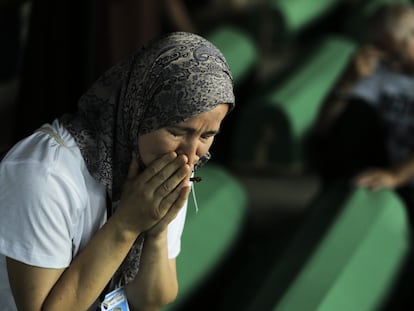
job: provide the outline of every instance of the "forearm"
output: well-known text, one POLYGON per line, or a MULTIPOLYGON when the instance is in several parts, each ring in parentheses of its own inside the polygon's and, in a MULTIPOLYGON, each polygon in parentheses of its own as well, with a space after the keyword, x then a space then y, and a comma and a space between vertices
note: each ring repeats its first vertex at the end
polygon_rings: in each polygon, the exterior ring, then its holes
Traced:
POLYGON ((168 258, 167 237, 167 231, 165 230, 157 236, 147 235, 144 244, 143 252, 141 258, 139 271, 134 281, 127 285, 127 290, 128 300, 133 310, 146 311, 158 310, 163 306, 173 301, 177 294, 178 288, 175 267, 175 262, 173 265, 168 258))
POLYGON ((137 234, 133 232, 128 232, 119 227, 116 220, 116 217, 112 217, 94 236, 84 249, 83 249, 64 272, 49 294, 45 302, 42 310, 85 310, 95 301, 124 259, 136 238, 137 234))
POLYGON ((411 179, 414 177, 414 155, 412 155, 404 161, 397 165, 392 168, 392 171, 396 179, 396 186, 398 187, 403 185, 407 183, 411 179))
POLYGON ((337 121, 338 117, 342 114, 347 106, 348 102, 348 94, 357 81, 357 77, 352 69, 352 60, 348 64, 347 68, 341 76, 337 80, 334 85, 332 89, 323 100, 317 119, 314 126, 316 134, 325 134, 329 132, 333 124, 337 121))
POLYGON ((369 169, 359 174, 355 177, 355 184, 359 186, 367 187, 373 190, 377 190, 383 188, 388 188, 392 189, 399 188, 403 186, 409 182, 414 176, 414 155, 403 162, 388 169, 380 168, 369 169))

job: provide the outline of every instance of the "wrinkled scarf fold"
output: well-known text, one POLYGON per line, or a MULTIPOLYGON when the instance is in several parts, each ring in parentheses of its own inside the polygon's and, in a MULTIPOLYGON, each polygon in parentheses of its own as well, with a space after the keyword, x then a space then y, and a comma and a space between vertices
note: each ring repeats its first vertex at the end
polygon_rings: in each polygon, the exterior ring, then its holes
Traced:
MULTIPOLYGON (((185 120, 192 116, 211 110, 220 103, 230 104, 230 111, 234 106, 234 98, 232 76, 224 56, 212 43, 197 35, 184 32, 173 32, 144 47, 104 73, 80 99, 77 114, 62 116, 61 121, 73 136, 79 147, 91 175, 106 187, 114 207, 119 200, 133 152, 137 154, 141 165, 140 156, 137 144, 138 136, 185 120)), ((143 235, 140 235, 119 269, 116 275, 118 285, 123 285, 133 279, 138 271, 139 260, 143 245, 143 235)), ((200 162, 205 162, 209 157, 208 153, 200 162)))

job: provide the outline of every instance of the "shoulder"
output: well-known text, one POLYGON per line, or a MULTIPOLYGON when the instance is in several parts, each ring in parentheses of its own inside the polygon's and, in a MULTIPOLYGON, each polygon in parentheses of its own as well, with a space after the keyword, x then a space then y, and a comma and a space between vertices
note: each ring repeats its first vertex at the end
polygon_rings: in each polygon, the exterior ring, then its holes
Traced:
POLYGON ((105 188, 93 180, 88 173, 79 149, 65 129, 59 128, 52 124, 53 130, 64 140, 65 144, 60 144, 51 136, 44 132, 37 132, 16 144, 0 163, 0 215, 0 251, 10 257, 20 259, 27 264, 51 267, 66 267, 73 256, 72 252, 78 249, 79 245, 94 227, 89 228, 89 223, 100 222, 102 208, 96 204, 104 200, 105 188), (100 216, 96 220, 91 218, 100 216))
POLYGON ((36 131, 31 135, 20 141, 9 151, 0 164, 0 184, 2 184, 2 188, 6 186, 3 182, 7 180, 7 188, 23 188, 34 196, 36 193, 51 194, 58 192, 78 196, 80 200, 85 199, 82 191, 85 187, 85 167, 82 156, 73 139, 68 132, 56 121, 52 124, 43 125, 52 130, 64 141, 64 145, 60 144, 56 139, 47 133, 40 131, 36 131))
POLYGON ((351 98, 360 98, 364 100, 369 103, 377 102, 379 98, 384 91, 387 86, 391 83, 395 83, 395 73, 391 71, 386 67, 380 65, 372 74, 362 78, 357 82, 351 90, 349 94, 351 98))

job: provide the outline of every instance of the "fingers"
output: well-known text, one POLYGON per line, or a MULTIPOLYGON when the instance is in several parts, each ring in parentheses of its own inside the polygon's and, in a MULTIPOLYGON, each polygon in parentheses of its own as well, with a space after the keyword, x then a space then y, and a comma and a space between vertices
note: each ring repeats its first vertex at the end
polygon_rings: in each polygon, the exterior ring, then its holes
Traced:
POLYGON ((183 155, 178 155, 174 152, 171 152, 154 161, 143 173, 144 176, 140 176, 140 181, 145 185, 146 193, 156 206, 159 206, 158 214, 163 215, 166 211, 177 198, 179 193, 182 188, 189 184, 189 180, 191 173, 191 168, 188 162, 187 156, 183 155), (169 199, 165 201, 170 203, 164 206, 160 206, 160 203, 167 197, 169 199))
POLYGON ((354 183, 355 185, 368 188, 371 190, 375 191, 384 188, 392 188, 393 186, 393 180, 392 176, 388 173, 384 171, 378 170, 374 170, 361 174, 355 178, 354 183))
POLYGON ((365 176, 357 181, 356 184, 357 186, 364 187, 371 189, 375 188, 376 187, 378 183, 377 184, 376 180, 374 176, 365 176))
POLYGON ((368 172, 360 175, 355 179, 355 185, 365 187, 371 188, 371 184, 372 186, 377 178, 377 174, 373 172, 368 172))
POLYGON ((186 180, 188 185, 189 180, 190 166, 185 164, 177 169, 172 165, 164 170, 167 176, 169 175, 169 177, 165 179, 165 175, 159 176, 154 177, 153 183, 156 188, 154 195, 157 196, 164 197, 168 195, 182 183, 186 180))
POLYGON ((361 175, 357 177, 354 182, 356 185, 363 186, 369 184, 372 179, 373 181, 373 176, 371 175, 361 175))
MULTIPOLYGON (((184 155, 179 155, 172 161, 167 164, 147 182, 149 186, 154 189, 154 196, 164 197, 171 193, 175 189, 178 187, 181 182, 185 180, 190 173, 191 169, 187 163, 189 159, 184 155)), ((189 176, 186 181, 188 182, 189 176)))
MULTIPOLYGON (((183 190, 185 196, 185 192, 188 192, 187 195, 190 191, 190 185, 188 181, 188 178, 183 178, 179 184, 175 188, 175 190, 164 196, 160 203, 160 207, 163 209, 170 209, 173 205, 180 204, 180 200, 180 199, 183 194, 183 190)), ((184 204, 187 197, 186 195, 181 203, 184 204)))
POLYGON ((174 152, 170 152, 153 161, 142 173, 137 174, 139 165, 136 157, 134 155, 131 162, 128 173, 128 179, 124 186, 122 201, 125 207, 131 215, 131 222, 135 223, 138 218, 139 228, 146 229, 161 221, 169 223, 170 219, 173 219, 178 211, 184 204, 188 196, 190 190, 189 185, 189 179, 191 175, 191 167, 188 163, 188 157, 184 155, 178 155, 174 152), (168 213, 168 218, 164 219, 168 213))
POLYGON ((129 167, 128 171, 127 178, 130 179, 136 176, 139 167, 137 159, 135 154, 133 154, 132 157, 129 167))
MULTIPOLYGON (((151 180, 156 174, 159 174, 162 169, 167 165, 177 158, 177 154, 174 152, 170 152, 157 159, 148 166, 141 175, 142 180, 143 182, 147 182, 151 180)), ((164 174, 162 173, 159 175, 161 176, 164 174)))
POLYGON ((185 203, 188 198, 190 191, 190 187, 188 183, 185 186, 183 181, 183 187, 179 191, 175 192, 168 196, 163 200, 161 204, 163 208, 168 209, 166 213, 157 224, 154 225, 149 231, 150 234, 156 234, 164 230, 168 227, 169 223, 174 220, 179 212, 183 207, 185 203))

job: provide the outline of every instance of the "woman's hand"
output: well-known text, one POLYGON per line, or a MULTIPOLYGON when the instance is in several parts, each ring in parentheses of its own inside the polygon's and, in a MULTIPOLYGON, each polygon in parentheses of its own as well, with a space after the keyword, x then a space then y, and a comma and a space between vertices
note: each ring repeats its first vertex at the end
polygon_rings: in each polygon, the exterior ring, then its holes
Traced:
POLYGON ((136 157, 132 160, 119 205, 113 216, 97 231, 86 245, 66 268, 58 269, 35 267, 7 257, 7 265, 9 280, 18 309, 34 311, 43 310, 86 310, 97 298, 127 255, 138 234, 149 229, 154 231, 161 230, 162 234, 152 234, 146 241, 145 249, 141 257, 140 272, 137 280, 133 285, 133 295, 139 304, 160 306, 170 301, 176 296, 177 284, 174 259, 168 260, 166 227, 184 205, 190 190, 189 181, 191 170, 187 156, 171 152, 154 161, 139 175, 136 157))
POLYGON ((136 157, 133 157, 130 166, 127 179, 124 185, 123 191, 119 205, 116 212, 121 220, 121 224, 124 229, 138 233, 152 229, 152 233, 165 229, 169 223, 173 220, 186 201, 190 191, 189 179, 191 174, 191 168, 185 155, 177 155, 174 151, 162 156, 149 165, 142 173, 138 174, 138 163, 136 157))
POLYGON ((399 182, 397 176, 392 172, 388 170, 380 169, 372 169, 365 171, 355 177, 354 184, 357 186, 366 187, 374 191, 385 188, 393 189, 399 187, 399 182))

